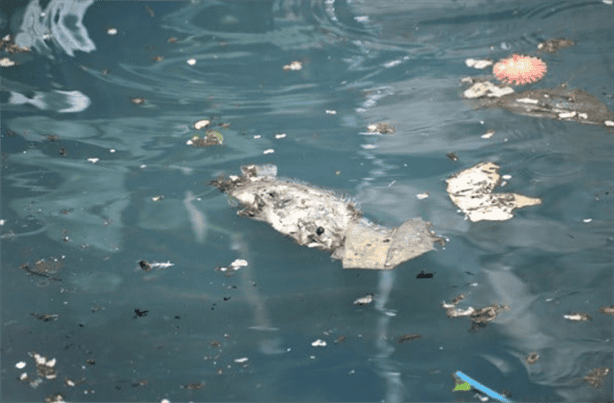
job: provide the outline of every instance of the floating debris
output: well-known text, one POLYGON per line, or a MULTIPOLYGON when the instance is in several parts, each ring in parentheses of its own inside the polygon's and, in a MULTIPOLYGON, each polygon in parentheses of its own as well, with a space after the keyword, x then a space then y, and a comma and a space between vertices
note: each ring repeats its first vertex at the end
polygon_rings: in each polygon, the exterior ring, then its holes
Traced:
POLYGON ((446 154, 446 157, 453 161, 458 161, 458 159, 459 159, 457 154, 453 152, 451 152, 446 154))
POLYGON ((107 34, 112 36, 117 34, 118 32, 119 31, 115 28, 111 28, 107 29, 107 34))
POLYGON ((193 128, 197 130, 199 130, 205 128, 210 125, 211 121, 206 119, 205 119, 197 121, 193 124, 193 128))
POLYGON ((384 134, 392 134, 396 133, 396 131, 395 127, 388 123, 384 122, 379 122, 381 123, 373 124, 367 126, 367 130, 371 133, 384 134))
POLYGON ((223 144, 223 136, 218 132, 212 130, 206 131, 206 137, 202 138, 201 139, 198 135, 194 135, 191 139, 186 142, 187 145, 191 145, 194 147, 206 147, 223 144))
POLYGON ((483 393, 492 398, 504 403, 510 402, 502 395, 485 386, 477 381, 468 376, 460 371, 457 371, 454 375, 458 378, 467 383, 471 385, 471 387, 483 393))
POLYGON ((130 100, 133 104, 137 105, 141 105, 141 104, 145 103, 146 100, 144 98, 138 97, 131 97, 130 100))
POLYGON ((497 79, 506 84, 519 85, 524 85, 534 83, 542 79, 545 75, 547 71, 547 66, 545 62, 538 58, 522 55, 514 54, 509 58, 500 60, 493 67, 493 73, 497 79))
POLYGON ((500 167, 493 162, 485 162, 450 176, 447 180, 447 191, 453 203, 461 209, 472 222, 484 220, 499 221, 512 218, 514 209, 541 204, 541 199, 528 197, 513 193, 492 193, 495 187, 501 184, 501 178, 498 172, 500 167))
POLYGON ((315 347, 325 347, 327 345, 326 341, 324 341, 320 339, 318 339, 311 343, 312 346, 315 347))
POLYGON ((140 262, 139 260, 139 265, 142 270, 147 271, 151 271, 152 267, 147 261, 143 260, 141 260, 140 262))
POLYGON ((429 197, 429 193, 427 192, 419 194, 416 195, 417 200, 418 199, 421 200, 425 199, 429 197))
POLYGON ((495 131, 491 129, 488 129, 482 136, 481 134, 481 138, 489 139, 490 138, 495 134, 495 131))
POLYGON ((603 367, 601 368, 597 368, 592 370, 587 376, 583 378, 585 382, 589 383, 591 385, 596 388, 600 387, 603 379, 606 375, 610 373, 611 369, 603 367))
POLYGON ((155 196, 151 198, 152 200, 152 201, 156 202, 160 201, 164 199, 164 196, 162 195, 158 195, 160 196, 155 196))
POLYGON ((11 67, 16 65, 16 62, 15 62, 11 60, 7 57, 3 57, 5 58, 0 59, 0 67, 11 67))
POLYGON ((186 62, 188 65, 193 66, 197 63, 197 60, 193 58, 189 59, 186 62))
MULTIPOLYGON (((585 124, 594 124, 609 127, 613 126, 614 115, 606 106, 594 96, 579 89, 570 90, 562 86, 555 89, 540 89, 530 90, 519 93, 511 92, 498 97, 494 96, 489 90, 497 87, 489 83, 488 91, 477 93, 472 87, 464 92, 465 98, 481 98, 476 100, 478 107, 499 107, 514 113, 521 115, 559 120, 572 121, 585 124)), ((475 85, 486 83, 479 83, 475 85)))
MULTIPOLYGON (((0 39, 0 50, 6 50, 9 54, 20 53, 29 53, 31 48, 27 47, 23 47, 18 45, 13 42, 14 38, 10 35, 6 35, 6 36, 0 39)), ((7 60, 9 59, 5 58, 7 60)))
POLYGON ((608 307, 607 306, 601 307, 599 308, 599 312, 603 314, 608 315, 614 316, 614 305, 608 307))
POLYGON ((101 159, 97 158, 88 158, 87 161, 93 164, 95 164, 101 159))
POLYGON ((294 61, 287 65, 285 65, 283 66, 283 70, 287 71, 289 70, 293 71, 297 71, 302 69, 302 63, 299 61, 294 61))
POLYGON ((244 358, 240 358, 234 359, 234 362, 239 363, 243 363, 248 361, 248 358, 246 357, 242 357, 244 358))
POLYGON ((477 69, 483 69, 492 65, 493 65, 493 61, 489 59, 479 60, 478 60, 470 58, 465 60, 465 65, 466 63, 467 67, 471 67, 477 69))
POLYGON ((332 258, 341 260, 344 268, 389 270, 402 263, 432 250, 435 242, 443 244, 443 239, 435 236, 431 230, 431 224, 419 218, 407 221, 397 228, 389 229, 372 223, 363 218, 353 202, 336 193, 293 181, 275 178, 276 167, 250 165, 241 167, 243 173, 241 177, 232 175, 226 180, 221 177, 209 183, 235 199, 245 208, 237 214, 268 223, 279 232, 294 239, 300 245, 321 249, 332 253, 332 258))
POLYGON ((569 315, 564 315, 564 318, 571 321, 588 321, 592 320, 591 316, 589 314, 585 313, 573 313, 569 315))
POLYGON ((26 362, 25 361, 21 361, 21 362, 16 363, 15 367, 18 369, 22 369, 26 366, 26 362))
POLYGON ((538 354, 534 352, 531 352, 527 357, 525 361, 526 361, 526 363, 530 365, 533 364, 540 358, 538 354))
POLYGON ((186 385, 182 385, 181 388, 191 390, 198 390, 202 389, 205 385, 205 384, 201 382, 197 382, 197 383, 188 384, 186 385))
POLYGON ((416 278, 419 279, 429 278, 433 278, 434 274, 432 273, 427 273, 423 270, 421 270, 419 274, 418 274, 416 278))
POLYGON ((44 322, 49 322, 56 321, 58 318, 59 320, 59 315, 55 314, 43 314, 31 313, 31 316, 35 318, 44 322))
POLYGON ((353 303, 353 304, 362 306, 363 305, 364 305, 372 303, 374 298, 373 299, 374 295, 375 294, 369 293, 364 296, 355 300, 353 303))
POLYGON ((557 39, 552 39, 542 42, 537 45, 537 49, 546 52, 550 53, 554 53, 560 49, 567 47, 574 46, 575 42, 574 41, 562 38, 555 38, 557 39))
POLYGON ((469 316, 472 322, 472 329, 488 323, 495 319, 499 311, 509 309, 508 305, 499 305, 495 304, 478 309, 470 307, 464 310, 456 307, 456 306, 464 297, 463 293, 457 297, 453 299, 452 304, 447 304, 444 300, 442 306, 446 311, 446 315, 451 318, 462 316, 469 316))
POLYGON ((498 98, 515 92, 511 87, 503 85, 504 86, 498 86, 494 84, 489 81, 485 81, 481 82, 478 82, 474 84, 469 88, 463 92, 463 96, 468 99, 472 99, 485 97, 492 98, 498 98))
POLYGON ((409 334, 399 337, 398 341, 399 343, 403 343, 421 338, 422 336, 418 334, 409 334))

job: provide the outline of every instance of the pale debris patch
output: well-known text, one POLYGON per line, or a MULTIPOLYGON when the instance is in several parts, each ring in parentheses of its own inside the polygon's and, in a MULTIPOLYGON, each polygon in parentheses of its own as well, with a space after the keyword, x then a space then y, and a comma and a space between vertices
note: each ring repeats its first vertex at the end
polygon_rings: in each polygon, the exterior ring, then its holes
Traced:
POLYGON ((268 150, 264 150, 263 153, 264 154, 269 154, 274 153, 274 149, 266 149, 268 150))
POLYGON ((3 67, 11 67, 16 65, 16 63, 8 58, 9 57, 5 57, 1 59, 0 60, 0 66, 3 67))
POLYGON ((17 365, 15 365, 17 369, 22 369, 26 366, 26 362, 22 361, 17 363, 15 364, 17 365))
POLYGON ((493 65, 493 61, 488 59, 480 60, 470 58, 465 60, 465 65, 466 63, 467 67, 471 67, 477 69, 483 69, 489 66, 493 65))
POLYGON ((199 130, 203 128, 205 128, 209 126, 211 122, 210 121, 210 120, 205 119, 197 121, 193 125, 194 129, 199 130))
POLYGON ((287 65, 285 65, 283 66, 283 70, 288 71, 286 70, 297 71, 302 69, 302 63, 299 61, 294 61, 287 65))
POLYGON ((248 361, 248 358, 246 357, 242 357, 244 358, 240 358, 234 359, 234 362, 239 363, 243 363, 248 361))
POLYGON ((587 321, 592 320, 591 316, 589 314, 583 313, 573 313, 569 315, 564 315, 564 318, 571 321, 587 321))
POLYGON ((353 302, 353 304, 358 305, 364 305, 369 304, 373 302, 373 294, 369 293, 362 297, 357 299, 353 302))
POLYGON ((110 28, 107 30, 107 34, 110 35, 116 35, 118 32, 116 28, 110 28))
POLYGON ((425 199, 429 197, 429 193, 427 192, 419 194, 418 195, 417 193, 416 198, 420 200, 425 199))
POLYGON ((481 138, 488 139, 495 135, 495 131, 491 129, 492 130, 487 130, 482 136, 481 134, 481 138))
POLYGON ((151 268, 158 268, 162 269, 174 266, 174 264, 169 261, 165 262, 154 262, 150 263, 151 268))
POLYGON ((498 221, 507 220, 513 217, 512 210, 519 208, 541 204, 541 199, 529 197, 513 193, 492 193, 495 187, 501 184, 501 177, 498 172, 500 167, 492 162, 485 162, 453 175, 447 179, 447 191, 452 202, 461 209, 472 222, 484 220, 498 221))
POLYGON ((496 85, 488 81, 476 83, 468 89, 463 92, 463 96, 469 99, 480 98, 485 96, 498 98, 515 92, 512 87, 507 86, 503 87, 499 87, 496 85))
POLYGON ((248 262, 245 260, 241 259, 237 259, 231 263, 231 266, 234 271, 238 270, 242 267, 244 267, 248 265, 248 262))
POLYGON ((318 339, 313 342, 310 344, 314 347, 324 347, 328 344, 326 342, 320 339, 318 339))
POLYGON ((97 158, 88 158, 87 161, 93 164, 95 164, 101 159, 97 158))
POLYGON ((193 59, 188 59, 186 62, 187 64, 191 66, 195 65, 197 61, 195 60, 197 59, 191 58, 193 59))

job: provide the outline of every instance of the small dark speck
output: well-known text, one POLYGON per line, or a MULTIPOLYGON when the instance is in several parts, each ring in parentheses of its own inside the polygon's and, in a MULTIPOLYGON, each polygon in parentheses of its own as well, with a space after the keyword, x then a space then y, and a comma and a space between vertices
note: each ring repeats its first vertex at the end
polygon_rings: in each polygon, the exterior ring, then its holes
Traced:
POLYGON ((420 271, 420 272, 417 276, 418 279, 427 278, 431 278, 433 277, 433 273, 425 273, 424 271, 420 271))

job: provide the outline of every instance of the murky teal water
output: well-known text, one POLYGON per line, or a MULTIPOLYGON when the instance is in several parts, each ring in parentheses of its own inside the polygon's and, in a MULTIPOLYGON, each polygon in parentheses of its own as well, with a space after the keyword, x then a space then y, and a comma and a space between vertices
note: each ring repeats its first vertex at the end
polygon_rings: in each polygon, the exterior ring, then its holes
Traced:
POLYGON ((517 53, 536 55, 548 62, 548 76, 531 88, 555 88, 563 83, 593 94, 612 111, 612 6, 599 2, 408 2, 404 1, 246 2, 58 2, 0 2, 0 32, 34 49, 31 53, 2 54, 20 65, 1 69, 2 143, 2 400, 40 401, 59 392, 68 401, 480 401, 474 392, 455 392, 451 374, 459 370, 498 392, 509 391, 513 401, 582 401, 612 399, 612 317, 598 312, 600 307, 612 305, 613 184, 612 169, 612 131, 602 127, 515 115, 499 109, 477 110, 462 97, 462 77, 491 74, 465 67, 466 58, 499 59, 517 53), (265 224, 237 216, 235 207, 208 182, 221 174, 238 174, 241 164, 275 163, 279 174, 352 195, 367 217, 390 228, 417 216, 431 222, 448 245, 386 272, 347 270, 323 252, 298 246, 265 224), (510 221, 473 223, 464 219, 446 194, 446 177, 484 161, 495 161, 510 178, 504 190, 542 199, 542 205, 518 210, 510 221), (503 303, 511 308, 475 332, 468 317, 448 318, 441 304, 463 293, 462 309, 503 303), (202 118, 224 137, 224 146, 194 148, 185 144, 202 118), (32 352, 56 359, 57 377, 31 387, 37 373, 32 352), (555 54, 537 54, 537 43, 560 36, 578 43, 555 54), (367 125, 385 120, 397 128, 394 135, 368 136, 367 125), (598 388, 583 380, 595 368, 611 369, 598 388), (250 263, 230 277, 217 269, 239 258, 250 263), (563 316, 576 312, 591 314, 591 322, 571 322, 563 316), (139 260, 174 265, 143 272, 139 260), (352 302, 368 293, 375 293, 375 303, 360 307, 352 302), (419 333, 420 339, 399 344, 399 337, 419 333), (45 322, 32 315, 57 314, 57 320, 45 322), (283 70, 293 61, 302 61, 302 70, 283 70), (535 365, 524 362, 531 351, 540 355, 535 365), (435 274, 431 279, 416 279, 421 270, 435 274), (496 132, 490 140, 479 137, 490 129, 496 132), (312 347, 315 340, 325 340, 327 347, 312 347), (454 151, 459 161, 445 157, 454 151), (29 382, 18 380, 25 371, 29 382))

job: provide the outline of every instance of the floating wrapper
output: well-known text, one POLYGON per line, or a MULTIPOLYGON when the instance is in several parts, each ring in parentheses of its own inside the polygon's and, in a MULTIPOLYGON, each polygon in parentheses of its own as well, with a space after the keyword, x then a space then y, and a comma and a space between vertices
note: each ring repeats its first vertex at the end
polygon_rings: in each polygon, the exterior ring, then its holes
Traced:
POLYGON ((360 212, 352 201, 332 191, 325 190, 292 180, 276 178, 276 167, 250 165, 241 167, 242 176, 231 176, 227 179, 220 178, 210 183, 238 201, 244 209, 238 212, 239 215, 266 222, 279 232, 294 239, 300 245, 317 248, 332 253, 333 258, 341 260, 344 268, 353 268, 386 270, 391 269, 404 262, 432 250, 434 242, 443 243, 442 239, 435 236, 431 230, 431 224, 419 218, 407 221, 399 227, 391 229, 374 224, 363 218, 360 212))
POLYGON ((453 203, 463 211, 472 222, 484 220, 500 221, 509 219, 513 217, 512 211, 517 208, 541 204, 541 199, 528 197, 513 193, 491 193, 501 182, 501 177, 498 172, 500 167, 492 162, 485 162, 453 175, 447 179, 447 191, 453 203))

